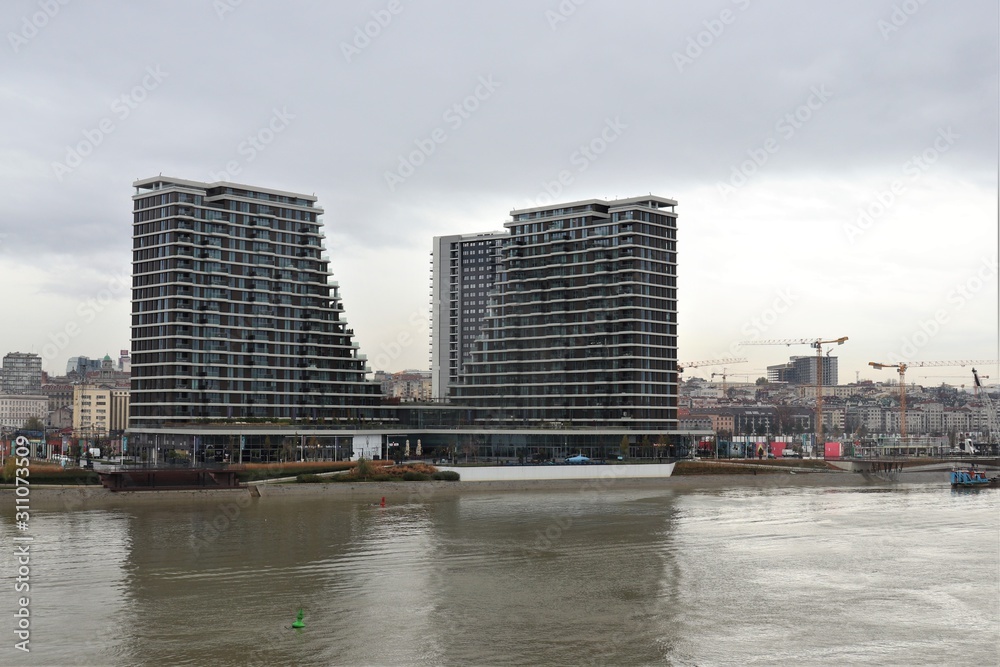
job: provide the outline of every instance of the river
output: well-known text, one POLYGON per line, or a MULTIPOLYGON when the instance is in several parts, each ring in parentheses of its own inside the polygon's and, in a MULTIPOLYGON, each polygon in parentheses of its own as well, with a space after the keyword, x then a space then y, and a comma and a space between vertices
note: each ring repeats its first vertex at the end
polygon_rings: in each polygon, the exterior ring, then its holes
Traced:
POLYGON ((364 503, 324 496, 191 503, 160 494, 160 500, 114 509, 31 511, 30 655, 14 649, 16 536, 11 496, 0 510, 7 627, 0 664, 65 665, 942 665, 997 664, 1000 649, 1000 491, 953 492, 943 484, 822 488, 738 488, 675 491, 607 488, 582 492, 467 493, 455 497, 378 506, 378 497, 364 503), (298 608, 304 609, 304 630, 290 629, 298 608))

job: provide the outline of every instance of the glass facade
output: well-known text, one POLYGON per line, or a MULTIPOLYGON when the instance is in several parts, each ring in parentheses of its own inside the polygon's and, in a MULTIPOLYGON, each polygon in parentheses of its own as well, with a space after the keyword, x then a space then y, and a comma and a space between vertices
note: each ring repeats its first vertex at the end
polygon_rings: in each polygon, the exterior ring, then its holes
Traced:
POLYGON ((482 335, 473 346, 454 392, 457 401, 490 412, 487 421, 499 424, 539 424, 555 427, 600 427, 663 430, 676 430, 676 332, 676 201, 650 196, 611 201, 591 200, 511 211, 510 236, 500 249, 495 286, 481 326, 482 335))
POLYGON ((131 427, 168 425, 196 421, 283 420, 346 421, 370 417, 378 400, 378 386, 365 380, 369 369, 352 336, 323 245, 321 213, 314 196, 222 183, 205 183, 158 177, 135 182, 133 229, 131 427))
POLYGON ((432 394, 435 399, 447 399, 451 387, 456 384, 463 364, 469 357, 475 340, 479 337, 497 274, 497 262, 501 245, 508 235, 505 231, 488 233, 435 237, 432 255, 431 352, 432 394))

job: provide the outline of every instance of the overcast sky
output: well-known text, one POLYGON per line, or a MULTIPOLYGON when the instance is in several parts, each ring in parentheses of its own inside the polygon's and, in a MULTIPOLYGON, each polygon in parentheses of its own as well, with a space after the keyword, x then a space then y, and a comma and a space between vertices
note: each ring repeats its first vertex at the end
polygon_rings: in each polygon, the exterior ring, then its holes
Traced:
MULTIPOLYGON (((679 201, 679 359, 685 361, 744 355, 750 360, 728 371, 753 375, 810 347, 735 346, 748 339, 851 338, 839 349, 841 382, 894 376, 867 368, 868 361, 992 359, 998 356, 998 12, 996 0, 847 0, 835 3, 745 0, 680 3, 594 0, 470 2, 383 0, 350 3, 186 0, 134 3, 8 0, 0 5, 4 42, 0 47, 0 273, 4 319, 0 350, 42 352, 46 371, 63 373, 68 356, 101 356, 128 347, 132 181, 160 173, 185 179, 230 181, 316 194, 325 212, 327 247, 349 319, 374 369, 428 368, 429 255, 432 236, 502 229, 512 208, 577 199, 659 194, 679 201)), ((908 379, 936 384, 969 369, 933 368, 910 371, 908 379)))

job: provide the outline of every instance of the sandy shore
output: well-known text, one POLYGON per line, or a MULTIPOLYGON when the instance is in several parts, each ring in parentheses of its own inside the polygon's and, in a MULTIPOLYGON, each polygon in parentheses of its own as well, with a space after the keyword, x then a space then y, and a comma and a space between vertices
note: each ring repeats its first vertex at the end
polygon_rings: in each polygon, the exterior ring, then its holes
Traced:
MULTIPOLYGON (((265 502, 269 499, 313 497, 321 497, 351 501, 361 500, 379 502, 383 496, 389 504, 427 501, 454 497, 466 494, 519 492, 544 493, 556 492, 581 493, 633 489, 688 492, 713 492, 734 488, 853 487, 887 487, 894 483, 869 480, 859 473, 835 472, 761 474, 680 475, 657 479, 626 479, 469 482, 395 482, 284 484, 260 484, 256 488, 114 492, 95 486, 31 486, 30 503, 32 508, 48 510, 68 510, 131 506, 140 503, 157 503, 169 499, 170 503, 214 504, 233 501, 265 502)), ((896 484, 932 484, 948 488, 947 472, 904 472, 896 484)), ((0 489, 0 502, 6 507, 14 507, 14 492, 12 488, 0 489)))

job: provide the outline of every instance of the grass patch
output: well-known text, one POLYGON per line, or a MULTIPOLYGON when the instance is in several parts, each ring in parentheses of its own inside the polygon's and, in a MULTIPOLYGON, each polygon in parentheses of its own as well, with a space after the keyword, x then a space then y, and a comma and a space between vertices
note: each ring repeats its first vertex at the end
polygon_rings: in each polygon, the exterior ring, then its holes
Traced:
MULTIPOLYGON (((30 461, 28 468, 28 476, 24 478, 31 484, 42 485, 48 484, 53 485, 100 485, 99 475, 93 470, 75 467, 64 468, 60 466, 49 463, 30 461)), ((15 456, 7 457, 3 470, 3 481, 9 484, 15 484, 14 476, 15 476, 16 461, 15 456)))

